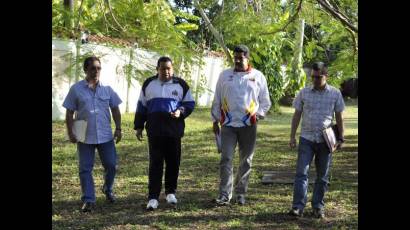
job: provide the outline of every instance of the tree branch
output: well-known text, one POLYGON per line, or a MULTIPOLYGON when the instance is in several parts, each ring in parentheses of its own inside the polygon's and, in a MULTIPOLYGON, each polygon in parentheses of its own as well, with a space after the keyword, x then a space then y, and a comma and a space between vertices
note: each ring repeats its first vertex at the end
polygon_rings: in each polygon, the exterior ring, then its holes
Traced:
MULTIPOLYGON (((358 44, 356 36, 356 33, 349 28, 345 26, 343 27, 349 32, 352 37, 353 45, 353 54, 355 55, 358 50, 358 44)), ((330 17, 332 16, 329 12, 325 11, 323 12, 330 17)))
POLYGON ((105 0, 105 2, 108 6, 110 13, 114 21, 117 25, 117 26, 121 28, 122 31, 125 31, 124 27, 121 26, 114 15, 112 9, 111 5, 109 0, 105 0))
POLYGON ((277 33, 278 32, 284 31, 290 23, 292 23, 297 17, 300 11, 302 6, 302 1, 304 0, 300 0, 299 3, 298 7, 296 11, 288 21, 283 27, 275 31, 271 32, 263 33, 258 34, 261 35, 272 35, 277 33))
POLYGON ((348 18, 343 15, 343 14, 336 10, 332 6, 327 0, 317 0, 318 3, 328 12, 336 19, 342 23, 343 25, 356 33, 358 33, 358 29, 352 24, 349 22, 348 18))
MULTIPOLYGON (((106 32, 108 35, 108 24, 107 19, 105 15, 105 5, 104 7, 101 1, 98 1, 102 12, 103 14, 104 20, 104 24, 106 28, 106 32)), ((110 26, 111 28, 111 25, 110 26)))
POLYGON ((210 21, 209 19, 203 10, 199 5, 197 0, 194 0, 193 2, 195 7, 196 7, 204 20, 206 24, 206 25, 210 30, 215 38, 216 38, 223 49, 226 55, 231 66, 233 66, 233 60, 231 55, 228 50, 228 49, 224 43, 223 38, 213 26, 210 21))
POLYGON ((105 11, 106 11, 106 5, 101 4, 101 1, 100 4, 102 8, 104 20, 106 28, 106 31, 108 35, 108 26, 114 30, 118 32, 122 32, 121 31, 109 23, 108 19, 107 19, 105 11))
POLYGON ((358 52, 358 43, 355 35, 356 35, 353 31, 348 28, 346 28, 349 32, 351 34, 354 45, 353 43, 353 54, 355 57, 357 50, 358 52))
POLYGON ((76 29, 78 31, 79 30, 80 20, 82 12, 82 8, 84 0, 81 0, 81 4, 80 4, 78 17, 76 29))

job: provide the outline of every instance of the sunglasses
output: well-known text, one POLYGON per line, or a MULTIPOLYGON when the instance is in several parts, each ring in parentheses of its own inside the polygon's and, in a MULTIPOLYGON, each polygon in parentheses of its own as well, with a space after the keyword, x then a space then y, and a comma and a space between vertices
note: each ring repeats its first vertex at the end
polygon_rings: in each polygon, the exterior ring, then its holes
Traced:
POLYGON ((319 79, 320 79, 326 76, 327 75, 312 75, 312 78, 319 79))
POLYGON ((89 69, 92 70, 101 70, 101 67, 99 66, 95 67, 97 66, 90 66, 89 69))

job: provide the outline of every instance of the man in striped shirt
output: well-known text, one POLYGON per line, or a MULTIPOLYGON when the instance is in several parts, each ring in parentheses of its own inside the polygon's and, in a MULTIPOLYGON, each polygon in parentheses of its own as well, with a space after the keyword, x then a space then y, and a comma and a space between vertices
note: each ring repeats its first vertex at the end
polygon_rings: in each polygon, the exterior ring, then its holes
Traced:
POLYGON ((324 195, 327 189, 328 183, 329 167, 331 160, 331 153, 324 140, 322 130, 330 126, 335 114, 340 136, 339 141, 339 149, 344 141, 344 130, 342 113, 345 107, 342 95, 340 91, 326 83, 328 75, 327 68, 323 62, 318 62, 313 64, 312 75, 313 86, 309 86, 301 90, 296 97, 293 103, 295 110, 293 117, 291 126, 290 147, 293 148, 296 146, 296 130, 302 117, 302 124, 298 152, 292 208, 288 214, 295 216, 302 216, 307 200, 308 176, 309 167, 314 157, 317 174, 313 193, 312 202, 313 213, 316 218, 324 218, 324 195))

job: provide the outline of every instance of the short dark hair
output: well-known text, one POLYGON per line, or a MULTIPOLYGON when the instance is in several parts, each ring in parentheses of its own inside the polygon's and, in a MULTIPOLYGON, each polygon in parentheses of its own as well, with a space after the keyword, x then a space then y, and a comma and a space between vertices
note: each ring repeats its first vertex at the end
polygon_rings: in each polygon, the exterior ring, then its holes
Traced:
POLYGON ((100 59, 95 56, 89 56, 91 57, 87 57, 84 61, 83 66, 84 71, 87 71, 89 65, 91 65, 94 61, 98 61, 101 65, 101 63, 100 59))
POLYGON ((171 58, 170 58, 166 56, 163 56, 159 58, 157 62, 157 68, 159 68, 161 62, 171 62, 172 65, 172 61, 171 58))
POLYGON ((245 45, 238 45, 234 47, 234 52, 243 52, 245 57, 249 58, 250 52, 249 53, 249 48, 245 45))
POLYGON ((314 64, 313 62, 312 69, 314 69, 312 70, 319 71, 321 75, 326 75, 327 77, 328 73, 328 69, 326 64, 322 62, 315 62, 314 64))

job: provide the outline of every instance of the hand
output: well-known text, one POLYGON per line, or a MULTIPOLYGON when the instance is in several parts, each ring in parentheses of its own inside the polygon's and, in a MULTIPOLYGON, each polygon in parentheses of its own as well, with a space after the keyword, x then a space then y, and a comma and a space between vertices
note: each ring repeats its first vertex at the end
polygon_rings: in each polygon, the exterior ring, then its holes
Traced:
POLYGON ((143 139, 143 134, 142 136, 143 129, 137 129, 136 132, 136 136, 139 141, 142 141, 143 139))
POLYGON ((343 147, 343 142, 339 141, 337 143, 336 149, 339 150, 343 147))
POLYGON ((174 112, 171 112, 171 117, 175 118, 179 118, 180 116, 181 111, 178 109, 174 112))
POLYGON ((220 133, 220 129, 218 123, 219 122, 214 122, 213 125, 213 130, 214 134, 219 134, 220 133))
POLYGON ((121 142, 120 141, 122 137, 122 134, 120 129, 116 129, 114 135, 114 139, 117 141, 115 143, 121 142))
POLYGON ((73 133, 69 133, 68 135, 69 137, 69 141, 72 143, 77 143, 78 141, 73 133))
POLYGON ((296 138, 292 137, 294 138, 290 138, 290 140, 289 145, 291 149, 295 148, 297 143, 296 140, 296 138))

